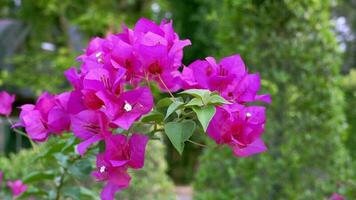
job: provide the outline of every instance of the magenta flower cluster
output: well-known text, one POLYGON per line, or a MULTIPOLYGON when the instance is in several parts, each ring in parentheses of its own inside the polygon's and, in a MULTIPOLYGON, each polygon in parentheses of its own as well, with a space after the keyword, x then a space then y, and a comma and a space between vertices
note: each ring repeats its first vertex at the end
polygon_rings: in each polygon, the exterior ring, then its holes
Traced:
POLYGON ((0 94, 0 115, 10 116, 9 115, 11 114, 12 110, 12 105, 15 100, 15 95, 12 95, 4 91, 1 91, 0 94))
POLYGON ((231 147, 236 156, 244 157, 263 152, 267 149, 264 142, 259 138, 264 131, 265 121, 265 107, 261 106, 247 106, 246 103, 250 103, 256 101, 262 101, 268 103, 272 102, 269 95, 258 95, 257 93, 260 89, 260 78, 258 74, 249 74, 242 59, 238 54, 232 56, 223 58, 218 64, 213 57, 208 57, 204 60, 198 60, 183 69, 182 77, 184 90, 193 88, 206 89, 217 92, 223 97, 233 103, 216 108, 218 109, 209 125, 207 132, 210 137, 218 144, 225 144, 231 147))
MULTIPOLYGON (((12 192, 12 196, 15 198, 19 196, 26 191, 28 187, 20 180, 16 180, 12 181, 8 180, 6 185, 10 188, 12 192)), ((1 170, 0 173, 0 192, 2 187, 4 176, 4 174, 1 170)))
POLYGON ((20 180, 17 180, 13 181, 9 181, 7 182, 7 186, 11 189, 13 197, 15 197, 15 198, 19 196, 27 190, 27 185, 23 184, 24 183, 20 180))
POLYGON ((116 191, 129 187, 130 177, 127 172, 128 168, 138 169, 143 167, 146 147, 148 136, 138 133, 134 133, 130 137, 120 134, 113 135, 111 130, 118 128, 128 130, 141 116, 150 112, 154 106, 153 97, 149 88, 142 84, 148 82, 156 82, 163 91, 176 91, 181 89, 182 81, 179 68, 182 64, 183 48, 190 44, 190 40, 180 40, 178 36, 174 31, 171 22, 163 22, 159 25, 146 19, 140 19, 132 30, 124 26, 122 33, 109 35, 105 38, 95 38, 91 40, 84 54, 78 57, 81 64, 79 72, 73 67, 66 71, 65 75, 73 87, 73 91, 67 92, 57 95, 52 95, 45 93, 41 95, 35 105, 28 104, 21 106, 20 122, 14 126, 24 126, 26 131, 32 140, 40 142, 45 141, 49 134, 58 134, 71 129, 76 137, 83 141, 77 146, 77 152, 82 156, 92 144, 103 140, 106 147, 105 151, 97 156, 97 170, 92 174, 98 180, 107 182, 101 195, 103 199, 113 199, 116 191), (125 88, 133 88, 129 90, 125 88))
MULTIPOLYGON (((123 134, 114 134, 113 130, 118 128, 127 130, 144 115, 152 111, 154 104, 153 96, 149 87, 149 83, 155 82, 163 92, 173 92, 184 89, 206 89, 217 93, 232 103, 219 106, 207 130, 208 135, 218 144, 225 144, 231 147, 236 156, 247 156, 265 151, 266 147, 260 137, 264 130, 265 120, 265 108, 261 106, 250 106, 246 104, 257 101, 270 102, 270 95, 257 95, 260 88, 260 79, 258 74, 249 74, 240 56, 236 55, 224 58, 218 63, 211 57, 193 62, 187 67, 182 68, 183 48, 191 44, 189 40, 181 40, 173 30, 172 21, 168 22, 164 21, 158 25, 148 19, 140 19, 132 30, 123 25, 123 32, 116 34, 111 34, 104 38, 97 37, 91 40, 83 55, 79 56, 77 61, 81 62, 79 71, 73 67, 64 72, 66 77, 73 87, 72 91, 56 95, 44 93, 40 96, 35 105, 29 104, 21 106, 20 120, 14 127, 21 126, 25 128, 28 135, 32 140, 39 142, 46 141, 50 134, 60 134, 65 131, 72 130, 75 136, 81 140, 76 149, 79 154, 83 155, 93 143, 101 141, 105 142, 105 151, 97 155, 96 170, 91 174, 99 181, 107 182, 101 194, 102 199, 114 199, 116 192, 128 187, 131 178, 128 173, 128 169, 139 169, 143 167, 148 136, 140 133, 132 133, 128 136, 123 134)), ((1 113, 8 115, 9 110, 0 108, 1 113)), ((6 96, 6 104, 13 102, 12 98, 6 96)))

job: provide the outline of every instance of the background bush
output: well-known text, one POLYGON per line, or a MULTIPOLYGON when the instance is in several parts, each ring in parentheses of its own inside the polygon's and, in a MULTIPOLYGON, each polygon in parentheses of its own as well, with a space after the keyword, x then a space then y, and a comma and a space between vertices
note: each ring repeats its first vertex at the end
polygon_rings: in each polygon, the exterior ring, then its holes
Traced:
MULTIPOLYGON (((355 68, 355 39, 347 39, 346 52, 340 52, 340 38, 335 35, 331 13, 346 17, 349 26, 355 33, 355 4, 353 0, 324 1, 320 0, 163 0, 97 0, 87 1, 53 0, 21 1, 22 5, 18 8, 12 0, 0 1, 0 17, 19 21, 21 25, 19 34, 0 35, 0 90, 5 89, 18 94, 16 106, 33 101, 34 97, 44 90, 55 92, 64 91, 68 86, 62 74, 64 69, 77 64, 74 60, 91 37, 119 31, 122 21, 131 26, 140 17, 147 17, 158 22, 163 18, 172 18, 176 29, 182 38, 190 38, 193 46, 186 48, 184 62, 187 65, 195 59, 213 55, 220 57, 240 53, 252 72, 260 71, 264 92, 272 94, 273 102, 268 108, 268 121, 264 137, 270 150, 264 154, 245 159, 234 158, 228 148, 206 149, 197 164, 197 160, 202 148, 188 144, 183 157, 178 156, 175 150, 169 145, 167 158, 170 174, 178 184, 189 184, 194 176, 195 195, 196 199, 282 199, 324 199, 335 191, 345 195, 350 199, 356 199, 356 178, 354 173, 356 154, 355 73, 353 72, 341 81, 340 71, 346 74, 351 68, 355 68), (48 51, 41 48, 43 41, 55 44, 55 51, 48 51)), ((156 169, 156 162, 147 161, 147 167, 153 167, 159 173, 134 172, 134 186, 120 195, 136 199, 172 199, 172 184, 164 174, 165 166, 161 147, 154 147, 147 153, 162 164, 156 169), (152 189, 150 180, 161 182, 152 188, 155 193, 148 193, 152 189)), ((13 178, 31 173, 31 166, 41 167, 40 163, 30 163, 32 151, 24 151, 16 157, 0 158, 0 167, 5 169, 8 177, 13 178)), ((193 140, 203 142, 205 136, 194 136, 193 140)), ((98 191, 100 184, 92 186, 98 191)))
MULTIPOLYGON (((29 196, 33 196, 44 199, 54 199, 56 192, 56 180, 60 175, 59 171, 60 167, 57 162, 59 160, 65 160, 66 156, 58 151, 62 145, 58 145, 59 138, 51 138, 48 142, 43 144, 38 149, 34 149, 23 150, 16 154, 11 154, 9 158, 4 157, 0 157, 0 168, 5 174, 4 180, 14 180, 21 179, 29 186, 29 190, 21 197, 26 200, 29 196), (38 173, 34 173, 35 168, 38 173)), ((119 193, 118 198, 131 200, 146 199, 154 199, 171 200, 175 199, 173 184, 166 175, 167 165, 164 159, 165 150, 164 145, 159 141, 155 140, 148 143, 144 168, 136 171, 134 170, 128 171, 132 177, 131 187, 119 193)), ((64 185, 61 190, 62 196, 73 199, 98 199, 103 186, 102 183, 97 182, 89 175, 95 166, 95 154, 88 153, 84 158, 74 163, 68 167, 68 173, 65 177, 64 185)), ((70 151, 74 154, 74 148, 70 148, 64 151, 70 151)), ((65 141, 67 137, 61 139, 65 141)), ((11 199, 8 193, 8 199, 11 199)))
POLYGON ((341 56, 330 22, 330 2, 303 0, 297 1, 224 1, 223 6, 217 6, 221 1, 204 1, 208 10, 201 18, 208 18, 213 24, 208 31, 213 31, 216 50, 221 55, 229 55, 239 51, 251 71, 259 71, 266 81, 263 84, 265 89, 272 93, 272 103, 268 109, 268 121, 264 137, 270 150, 266 153, 252 158, 238 159, 234 158, 229 150, 219 151, 212 149, 206 149, 200 161, 195 183, 196 199, 270 199, 323 199, 336 192, 346 195, 350 198, 355 198, 356 187, 349 182, 352 177, 352 171, 350 159, 341 139, 345 134, 346 121, 343 111, 344 101, 340 85, 339 71, 341 66, 340 62, 341 56))

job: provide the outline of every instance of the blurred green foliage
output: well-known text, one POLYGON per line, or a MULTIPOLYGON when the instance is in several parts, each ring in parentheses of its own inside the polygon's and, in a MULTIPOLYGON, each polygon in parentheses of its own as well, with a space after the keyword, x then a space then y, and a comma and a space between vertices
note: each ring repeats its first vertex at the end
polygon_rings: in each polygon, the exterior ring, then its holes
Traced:
POLYGON ((333 12, 336 18, 341 18, 345 20, 345 23, 347 27, 343 27, 343 28, 344 29, 340 30, 339 36, 344 44, 346 45, 345 50, 343 57, 343 62, 342 73, 347 74, 351 69, 355 69, 356 67, 356 39, 355 35, 356 31, 356 1, 354 0, 339 0, 337 1, 337 5, 333 10, 333 12))
POLYGON ((38 95, 41 91, 60 92, 68 88, 62 71, 74 65, 79 65, 75 61, 75 57, 81 54, 81 50, 90 38, 96 36, 104 36, 110 32, 117 32, 120 28, 123 22, 132 25, 139 18, 143 16, 151 17, 150 1, 132 0, 116 0, 102 1, 98 0, 90 1, 80 0, 76 1, 64 0, 55 0, 21 1, 21 6, 16 6, 15 1, 9 0, 1 1, 0 12, 0 17, 16 19, 20 21, 24 24, 23 31, 28 31, 24 44, 17 51, 15 55, 7 58, 5 62, 13 66, 11 70, 0 70, 0 87, 13 87, 30 89, 38 95), (43 42, 51 43, 55 45, 55 51, 47 51, 41 48, 43 42))
MULTIPOLYGON (((16 154, 12 154, 9 158, 5 157, 0 157, 0 170, 4 172, 4 180, 11 180, 22 179, 29 187, 28 191, 23 194, 20 199, 26 199, 30 196, 43 199, 55 199, 58 189, 58 183, 64 171, 64 175, 63 184, 60 189, 61 199, 98 199, 103 184, 94 181, 90 176, 91 171, 95 168, 95 155, 99 147, 93 147, 83 158, 78 159, 79 155, 74 152, 74 145, 77 144, 69 134, 66 134, 60 138, 53 137, 47 142, 34 149, 23 150, 16 154)), ((118 194, 119 198, 132 200, 145 199, 173 200, 174 196, 173 185, 166 175, 167 165, 163 158, 165 150, 164 145, 159 141, 149 141, 147 148, 145 163, 143 170, 130 170, 129 172, 132 177, 131 186, 118 194)), ((8 190, 0 190, 0 198, 11 199, 8 190)))
MULTIPOLYGON (((205 149, 197 167, 196 160, 201 148, 190 144, 186 146, 184 155, 180 158, 171 145, 168 150, 169 173, 180 183, 188 183, 195 174, 195 199, 202 199, 285 199, 323 199, 335 191, 354 199, 356 190, 355 179, 350 161, 356 159, 355 115, 355 72, 340 82, 341 57, 330 22, 332 4, 342 2, 339 13, 343 13, 344 9, 348 9, 347 15, 353 16, 351 0, 330 1, 316 0, 248 0, 244 1, 238 0, 111 0, 105 1, 95 0, 89 1, 51 0, 23 1, 21 7, 16 6, 12 0, 0 1, 0 17, 17 19, 25 24, 24 31, 28 31, 25 42, 16 52, 14 56, 5 59, 13 68, 0 71, 0 87, 12 87, 29 89, 38 94, 42 91, 58 92, 65 90, 68 86, 62 74, 64 70, 73 65, 79 65, 74 61, 91 36, 103 36, 110 32, 118 32, 123 21, 130 26, 140 17, 147 17, 158 21, 165 17, 173 19, 175 27, 181 38, 190 38, 193 45, 185 50, 185 65, 210 55, 221 57, 240 52, 251 72, 260 71, 264 93, 271 93, 274 102, 268 107, 268 120, 264 137, 270 149, 267 153, 249 158, 235 158, 228 148, 212 149, 205 149), (53 43, 56 47, 55 51, 45 51, 40 47, 43 42, 53 43), (345 100, 340 89, 340 83, 345 91, 345 100), (152 12, 153 5, 159 5, 156 12, 152 12)), ((163 159, 163 147, 150 146, 148 153, 158 160, 146 162, 146 167, 158 170, 149 174, 147 170, 134 172, 133 186, 119 195, 132 199, 172 199, 172 184, 163 173, 166 168, 163 159), (156 181, 161 183, 152 185, 156 181)), ((15 178, 28 174, 33 166, 44 167, 39 163, 30 163, 31 151, 24 151, 17 156, 13 156, 9 159, 0 158, 0 167, 6 171, 8 177, 15 178)), ((195 135, 192 140, 199 141, 205 138, 195 135)), ((95 192, 98 192, 100 185, 95 185, 95 192)), ((343 56, 352 55, 353 50, 343 56)))
POLYGON ((167 162, 162 158, 165 156, 166 148, 160 141, 152 140, 148 143, 145 164, 144 168, 141 170, 130 170, 133 172, 133 176, 132 183, 128 189, 123 191, 119 195, 120 199, 139 200, 150 200, 154 199, 161 200, 175 200, 174 186, 166 174, 167 166, 167 162))
POLYGON ((342 82, 345 93, 345 102, 346 100, 345 112, 348 123, 347 134, 348 132, 346 139, 345 137, 345 142, 348 149, 354 161, 356 158, 356 108, 356 69, 355 71, 354 69, 350 71, 349 75, 348 75, 344 77, 342 82))
POLYGON ((251 72, 259 71, 264 80, 263 88, 272 95, 272 103, 268 108, 266 131, 264 138, 269 148, 268 152, 254 157, 241 159, 233 157, 230 150, 218 151, 214 149, 206 149, 200 161, 195 183, 196 199, 233 199, 237 197, 241 199, 322 199, 328 197, 334 192, 338 192, 351 198, 355 198, 356 187, 351 181, 353 172, 350 162, 350 158, 342 142, 342 138, 345 134, 346 120, 343 111, 344 101, 340 85, 339 71, 341 66, 341 55, 330 22, 330 15, 331 3, 319 0, 282 1, 264 0, 234 1, 228 0, 222 1, 213 1, 201 0, 207 12, 199 17, 203 23, 209 23, 209 27, 204 32, 213 36, 210 40, 214 42, 215 51, 221 56, 225 56, 240 52, 251 72))

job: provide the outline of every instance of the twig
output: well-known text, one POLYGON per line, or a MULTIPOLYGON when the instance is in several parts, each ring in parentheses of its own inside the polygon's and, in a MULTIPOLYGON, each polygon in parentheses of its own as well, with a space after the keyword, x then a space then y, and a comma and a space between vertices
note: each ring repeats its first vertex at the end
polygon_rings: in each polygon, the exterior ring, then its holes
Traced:
POLYGON ((174 96, 169 89, 162 79, 160 75, 158 75, 158 77, 161 82, 166 89, 167 91, 173 99, 175 102, 175 97, 174 96))
POLYGON ((188 139, 187 141, 193 144, 203 147, 209 147, 207 145, 196 142, 188 139))
POLYGON ((66 169, 63 168, 63 172, 60 177, 60 181, 57 187, 56 188, 56 198, 54 199, 59 200, 60 200, 60 191, 63 185, 64 181, 64 177, 66 173, 66 169))
MULTIPOLYGON (((21 135, 26 137, 28 139, 34 149, 36 146, 36 145, 28 135, 24 132, 16 128, 12 128, 12 129, 13 131, 21 135)), ((11 126, 12 127, 13 127, 14 124, 13 123, 9 117, 7 117, 7 120, 11 126)))
MULTIPOLYGON (((60 200, 60 196, 61 188, 62 188, 64 184, 64 180, 65 176, 68 172, 68 167, 64 166, 59 162, 58 163, 62 168, 62 172, 60 177, 60 181, 57 187, 56 188, 56 198, 54 199, 59 200, 60 200)), ((81 156, 78 155, 74 157, 71 161, 72 164, 76 162, 77 160, 81 159, 81 156)), ((89 151, 94 147, 92 147, 87 150, 89 151)), ((75 178, 73 179, 76 181, 78 181, 75 178)))

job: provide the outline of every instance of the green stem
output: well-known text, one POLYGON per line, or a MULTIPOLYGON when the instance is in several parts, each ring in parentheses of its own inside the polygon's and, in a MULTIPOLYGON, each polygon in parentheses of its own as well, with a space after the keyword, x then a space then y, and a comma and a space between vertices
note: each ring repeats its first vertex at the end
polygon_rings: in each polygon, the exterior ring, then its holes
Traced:
MULTIPOLYGON (((30 137, 24 132, 16 128, 12 128, 13 131, 21 135, 26 137, 30 142, 32 147, 35 149, 37 145, 36 145, 30 137)), ((12 127, 14 125, 10 118, 8 117, 7 116, 7 120, 11 126, 12 127)))
MULTIPOLYGON (((55 199, 58 200, 60 200, 61 194, 60 196, 61 192, 61 188, 63 187, 64 183, 65 176, 68 172, 68 167, 64 166, 59 162, 57 163, 61 166, 62 170, 58 186, 56 188, 56 195, 55 199)), ((81 159, 81 156, 78 155, 76 156, 72 159, 70 160, 72 165, 74 163, 78 160, 81 159)), ((95 148, 98 145, 95 145, 95 146, 88 149, 89 152, 90 150, 95 148)), ((75 178, 74 180, 76 180, 75 178)))
POLYGON ((158 75, 158 77, 161 82, 168 92, 173 99, 175 102, 176 100, 174 96, 167 86, 162 79, 160 75, 158 75))
POLYGON ((193 144, 203 147, 209 147, 207 145, 196 142, 188 139, 187 141, 193 144))
POLYGON ((66 169, 63 168, 63 172, 62 172, 60 177, 60 181, 57 187, 56 188, 56 198, 54 199, 59 200, 60 200, 60 191, 64 183, 65 173, 66 175, 66 169))
POLYGON ((148 75, 146 75, 145 78, 146 83, 150 90, 151 91, 152 91, 151 84, 150 84, 148 79, 148 75))

